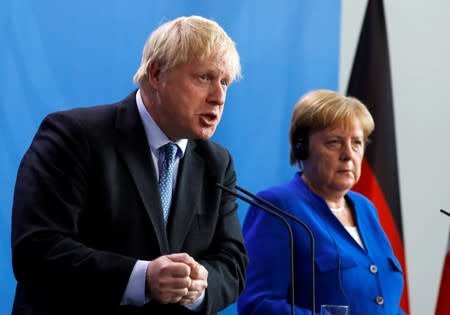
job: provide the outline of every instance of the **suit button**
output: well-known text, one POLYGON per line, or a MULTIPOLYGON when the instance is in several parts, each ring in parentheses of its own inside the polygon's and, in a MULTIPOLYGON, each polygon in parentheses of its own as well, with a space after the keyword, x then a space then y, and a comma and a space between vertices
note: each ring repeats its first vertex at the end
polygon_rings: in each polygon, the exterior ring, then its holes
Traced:
POLYGON ((377 296, 375 300, 378 305, 383 305, 384 303, 384 298, 381 296, 377 296))
POLYGON ((370 272, 374 274, 377 273, 378 270, 376 265, 372 264, 369 268, 370 272))

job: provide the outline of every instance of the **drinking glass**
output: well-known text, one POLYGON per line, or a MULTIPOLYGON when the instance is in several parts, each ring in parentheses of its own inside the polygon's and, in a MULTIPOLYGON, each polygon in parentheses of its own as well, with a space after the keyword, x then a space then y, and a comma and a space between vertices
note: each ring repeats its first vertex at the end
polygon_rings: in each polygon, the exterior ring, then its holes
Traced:
POLYGON ((321 305, 321 315, 348 315, 349 313, 349 306, 345 305, 321 305))

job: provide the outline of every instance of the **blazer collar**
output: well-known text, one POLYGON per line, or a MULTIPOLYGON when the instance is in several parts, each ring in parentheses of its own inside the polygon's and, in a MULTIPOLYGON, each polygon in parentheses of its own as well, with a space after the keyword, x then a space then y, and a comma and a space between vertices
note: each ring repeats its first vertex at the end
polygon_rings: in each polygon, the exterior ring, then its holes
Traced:
POLYGON ((203 190, 199 189, 204 181, 205 163, 204 159, 200 156, 196 150, 196 141, 190 140, 186 149, 185 155, 180 164, 175 192, 170 214, 167 228, 170 248, 172 252, 180 252, 184 241, 196 215, 201 207, 202 194, 203 190))
POLYGON ((117 149, 127 166, 134 181, 147 213, 152 223, 157 236, 162 255, 170 253, 166 230, 163 222, 161 200, 160 202, 158 183, 149 147, 143 126, 138 113, 136 101, 136 90, 124 100, 118 104, 117 114, 116 127, 119 132, 119 139, 117 149))

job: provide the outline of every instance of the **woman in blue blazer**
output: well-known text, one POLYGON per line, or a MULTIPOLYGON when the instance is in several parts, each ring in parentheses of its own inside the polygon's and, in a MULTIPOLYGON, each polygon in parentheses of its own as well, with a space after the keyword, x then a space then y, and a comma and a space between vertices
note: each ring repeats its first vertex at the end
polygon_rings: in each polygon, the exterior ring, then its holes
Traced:
MULTIPOLYGON (((361 166, 368 138, 374 128, 374 121, 365 106, 356 99, 325 90, 317 90, 309 93, 302 98, 294 109, 290 131, 291 163, 299 163, 301 171, 289 182, 266 189, 258 194, 262 198, 287 211, 307 224, 315 237, 315 248, 316 314, 320 312, 320 304, 330 304, 349 305, 350 315, 387 315, 404 314, 399 305, 403 287, 403 275, 401 267, 380 224, 375 207, 367 198, 351 190, 360 177, 361 166)), ((282 222, 258 208, 251 207, 244 222, 243 231, 250 260, 247 270, 247 284, 238 302, 238 310, 241 315, 291 314, 290 285, 291 281, 288 232, 282 222)), ((310 240, 305 229, 291 221, 294 236, 295 286, 295 314, 311 314, 311 287, 310 240)))

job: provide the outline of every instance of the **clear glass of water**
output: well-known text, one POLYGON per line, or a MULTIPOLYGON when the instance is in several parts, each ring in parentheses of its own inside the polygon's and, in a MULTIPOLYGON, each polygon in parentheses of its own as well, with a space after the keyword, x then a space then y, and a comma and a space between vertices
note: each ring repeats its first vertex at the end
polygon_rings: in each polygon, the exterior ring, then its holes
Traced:
POLYGON ((345 305, 321 305, 321 315, 349 315, 349 306, 345 305))

